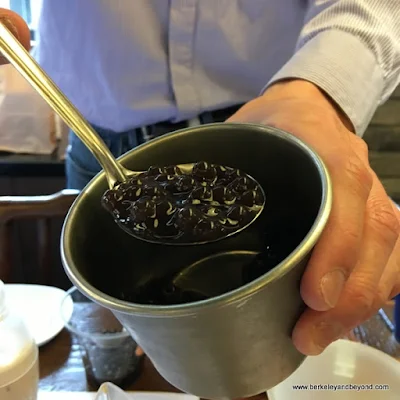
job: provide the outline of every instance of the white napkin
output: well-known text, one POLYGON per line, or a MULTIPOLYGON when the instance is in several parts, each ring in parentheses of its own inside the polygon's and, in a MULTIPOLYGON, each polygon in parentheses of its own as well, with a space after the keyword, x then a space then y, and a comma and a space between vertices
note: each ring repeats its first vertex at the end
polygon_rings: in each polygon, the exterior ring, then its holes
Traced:
POLYGON ((18 72, 12 65, 4 65, 0 67, 0 150, 16 153, 43 154, 50 154, 54 149, 57 141, 54 117, 54 114, 50 107, 30 85, 18 72))
POLYGON ((115 385, 111 383, 106 382, 101 385, 96 395, 95 400, 129 400, 129 398, 127 394, 121 389, 115 385))

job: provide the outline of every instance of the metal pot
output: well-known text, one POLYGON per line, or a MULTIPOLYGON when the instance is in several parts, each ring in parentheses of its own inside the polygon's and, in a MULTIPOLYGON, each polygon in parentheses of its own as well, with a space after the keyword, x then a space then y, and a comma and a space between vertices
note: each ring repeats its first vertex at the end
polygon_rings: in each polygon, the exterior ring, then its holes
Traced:
POLYGON ((120 158, 123 165, 134 170, 145 170, 151 165, 169 165, 204 160, 241 169, 252 176, 262 184, 267 196, 266 207, 259 219, 244 231, 230 238, 211 244, 195 246, 177 247, 146 243, 129 236, 118 228, 108 213, 102 209, 100 198, 108 186, 103 172, 97 175, 82 192, 73 205, 65 221, 61 241, 62 260, 66 271, 73 284, 88 297, 111 310, 127 329, 152 361, 159 372, 166 380, 181 390, 203 398, 211 399, 248 397, 262 392, 278 384, 296 370, 305 358, 292 345, 291 332, 304 307, 299 290, 300 280, 312 250, 325 226, 330 212, 332 193, 328 172, 318 155, 296 137, 277 129, 255 125, 222 123, 190 128, 160 137, 131 151, 120 158), (177 271, 195 262, 222 252, 254 254, 265 248, 270 239, 279 250, 280 261, 277 266, 250 283, 210 299, 186 304, 163 306, 133 304, 124 300, 125 293, 131 292, 150 279, 177 271))

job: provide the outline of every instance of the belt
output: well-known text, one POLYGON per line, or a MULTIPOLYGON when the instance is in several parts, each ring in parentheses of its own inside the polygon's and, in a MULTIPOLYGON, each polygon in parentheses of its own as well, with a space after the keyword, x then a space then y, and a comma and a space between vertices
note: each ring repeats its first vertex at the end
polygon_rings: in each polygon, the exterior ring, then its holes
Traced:
POLYGON ((175 123, 167 122, 162 122, 151 125, 141 127, 136 130, 137 139, 140 144, 170 132, 204 124, 213 123, 224 122, 237 111, 241 108, 242 104, 238 105, 232 106, 226 108, 213 111, 204 112, 192 119, 175 123))

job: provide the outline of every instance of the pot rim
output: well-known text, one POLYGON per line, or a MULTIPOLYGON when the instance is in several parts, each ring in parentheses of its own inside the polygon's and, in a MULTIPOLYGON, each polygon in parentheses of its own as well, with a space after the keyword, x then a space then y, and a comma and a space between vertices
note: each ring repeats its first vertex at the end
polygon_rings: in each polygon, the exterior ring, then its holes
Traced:
MULTIPOLYGON (((181 129, 153 139, 151 143, 167 140, 171 136, 191 134, 197 130, 214 129, 223 126, 227 128, 241 126, 246 129, 257 130, 281 138, 299 148, 311 159, 319 174, 322 186, 322 195, 319 210, 312 226, 304 238, 291 253, 271 270, 253 281, 234 290, 212 298, 191 303, 172 305, 143 305, 120 300, 101 291, 89 283, 77 269, 72 259, 69 245, 72 235, 66 233, 71 231, 71 222, 76 211, 76 206, 82 197, 87 196, 87 189, 106 177, 103 170, 98 173, 81 192, 75 200, 67 214, 62 228, 60 248, 62 264, 71 282, 85 295, 94 301, 112 310, 128 314, 133 314, 150 317, 164 317, 192 315, 208 308, 225 306, 232 303, 245 302, 249 296, 259 291, 265 286, 281 278, 298 265, 312 250, 326 226, 332 206, 332 184, 328 169, 322 159, 311 147, 301 140, 288 132, 269 126, 257 124, 230 123, 222 122, 181 129)), ((134 149, 117 158, 123 163, 134 149)), ((149 141, 135 148, 149 145, 149 141)))

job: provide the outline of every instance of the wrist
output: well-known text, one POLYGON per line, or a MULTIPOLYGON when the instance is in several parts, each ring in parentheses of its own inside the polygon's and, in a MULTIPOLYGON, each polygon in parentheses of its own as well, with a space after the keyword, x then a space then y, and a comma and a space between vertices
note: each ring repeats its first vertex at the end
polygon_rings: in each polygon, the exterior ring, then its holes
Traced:
POLYGON ((338 117, 341 122, 349 131, 354 132, 354 127, 351 121, 336 102, 332 99, 320 88, 311 82, 300 79, 287 79, 285 80, 281 80, 274 83, 266 90, 262 96, 267 102, 280 100, 295 99, 304 101, 326 110, 326 112, 334 113, 338 117))

